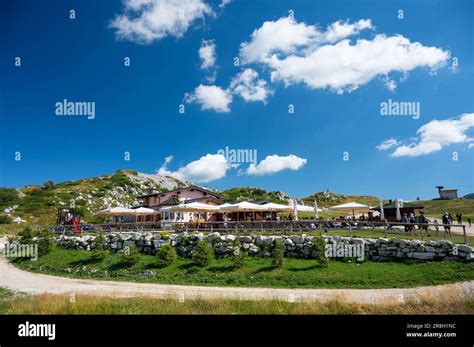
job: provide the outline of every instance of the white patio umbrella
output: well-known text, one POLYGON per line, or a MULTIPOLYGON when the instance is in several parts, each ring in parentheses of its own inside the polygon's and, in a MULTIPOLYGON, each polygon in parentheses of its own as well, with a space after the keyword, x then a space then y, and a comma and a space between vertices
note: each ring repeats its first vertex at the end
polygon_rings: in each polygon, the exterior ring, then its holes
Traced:
POLYGON ((135 215, 146 215, 153 214, 157 213, 157 211, 153 209, 142 207, 140 207, 136 209, 133 209, 135 215))
POLYGON ((269 203, 262 205, 265 206, 269 211, 280 212, 289 212, 293 211, 293 207, 288 205, 279 204, 273 203, 269 203))
POLYGON ((260 205, 252 203, 245 201, 237 203, 233 204, 230 204, 226 206, 219 206, 219 211, 224 212, 237 212, 237 221, 239 217, 238 211, 239 212, 255 212, 270 211, 270 209, 266 207, 264 206, 266 205, 260 205))
POLYGON ((138 207, 140 208, 133 209, 135 216, 135 222, 137 222, 138 218, 138 216, 143 216, 152 215, 157 213, 159 212, 153 209, 142 207, 138 207))
POLYGON ((116 216, 126 216, 135 215, 134 210, 132 209, 121 207, 113 207, 115 208, 111 208, 99 211, 93 214, 96 215, 116 216))
POLYGON ((381 198, 380 200, 380 220, 383 221, 385 220, 384 210, 383 206, 383 202, 381 198))
POLYGON ((352 211, 353 216, 355 216, 355 211, 360 212, 368 212, 370 208, 368 205, 361 204, 356 202, 351 202, 347 203, 331 207, 329 208, 332 210, 344 211, 348 211, 348 212, 352 211))
POLYGON ((314 200, 314 219, 317 220, 318 218, 318 205, 316 200, 314 200))
POLYGON ((395 203, 396 205, 396 217, 397 221, 400 221, 401 219, 400 205, 400 201, 398 197, 397 198, 395 203))
POLYGON ((94 215, 105 215, 116 216, 133 215, 135 214, 135 210, 127 208, 121 207, 116 207, 112 208, 106 209, 99 211, 95 212, 94 215))
POLYGON ((219 210, 219 206, 210 205, 197 202, 193 202, 189 203, 184 203, 176 205, 164 207, 160 209, 160 211, 181 212, 215 212, 219 210))
POLYGON ((293 210, 294 220, 297 221, 298 221, 298 205, 296 200, 293 200, 293 210))
POLYGON ((252 203, 245 201, 237 203, 234 204, 230 204, 226 206, 218 206, 219 211, 226 212, 252 212, 265 211, 269 211, 269 208, 266 207, 266 205, 260 205, 252 203))

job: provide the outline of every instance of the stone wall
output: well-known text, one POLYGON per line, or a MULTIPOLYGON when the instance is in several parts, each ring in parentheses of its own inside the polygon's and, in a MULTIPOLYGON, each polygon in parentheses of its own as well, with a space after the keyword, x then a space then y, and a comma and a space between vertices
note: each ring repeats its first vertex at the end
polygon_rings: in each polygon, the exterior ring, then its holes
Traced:
MULTIPOLYGON (((282 239, 284 247, 284 253, 286 257, 304 258, 315 258, 316 252, 313 240, 315 236, 301 235, 284 236, 242 235, 238 236, 233 234, 221 235, 216 232, 207 234, 197 233, 163 234, 157 233, 144 233, 132 232, 130 233, 114 233, 104 235, 106 246, 112 251, 119 251, 128 246, 136 245, 139 251, 149 254, 154 254, 156 250, 163 245, 169 243, 176 248, 178 255, 189 258, 195 250, 198 240, 203 240, 209 243, 214 250, 217 258, 223 258, 233 253, 237 237, 240 242, 240 248, 252 256, 270 257, 276 239, 282 239)), ((448 240, 428 240, 424 241, 418 240, 407 240, 395 238, 385 239, 357 238, 323 235, 326 245, 326 252, 331 258, 331 252, 327 252, 328 248, 339 249, 356 249, 363 252, 363 258, 376 261, 387 261, 405 259, 411 259, 424 261, 435 260, 443 260, 474 261, 474 248, 466 245, 457 245, 448 240)), ((94 236, 87 235, 82 237, 72 236, 60 236, 57 240, 57 244, 61 247, 75 249, 92 250, 94 236)), ((341 254, 336 257, 348 257, 341 254)))

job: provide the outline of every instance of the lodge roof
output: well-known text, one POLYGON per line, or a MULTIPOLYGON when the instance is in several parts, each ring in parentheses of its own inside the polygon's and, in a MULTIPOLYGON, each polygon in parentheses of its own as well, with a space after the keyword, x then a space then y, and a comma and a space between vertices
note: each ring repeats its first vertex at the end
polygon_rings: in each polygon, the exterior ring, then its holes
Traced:
MULTIPOLYGON (((404 208, 422 209, 425 207, 423 206, 418 204, 406 202, 403 202, 400 207, 401 209, 404 208)), ((391 209, 396 209, 396 201, 391 201, 393 202, 383 205, 384 210, 391 209)), ((380 209, 380 207, 374 207, 370 209, 379 211, 380 209)))

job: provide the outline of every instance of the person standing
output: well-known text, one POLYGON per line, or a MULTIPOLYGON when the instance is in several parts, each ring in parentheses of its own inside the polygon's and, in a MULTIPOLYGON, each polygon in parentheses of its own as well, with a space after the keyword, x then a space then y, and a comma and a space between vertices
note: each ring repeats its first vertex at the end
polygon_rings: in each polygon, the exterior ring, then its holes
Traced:
POLYGON ((79 229, 79 222, 77 216, 74 216, 73 218, 74 234, 78 235, 80 234, 79 229))
POLYGON ((458 224, 462 224, 462 215, 459 211, 456 215, 457 220, 458 224))
POLYGON ((402 217, 401 222, 404 224, 405 232, 408 232, 409 230, 409 224, 408 226, 409 220, 406 213, 404 213, 402 217))
POLYGON ((414 232, 415 228, 415 225, 416 221, 415 217, 413 213, 410 213, 409 220, 410 225, 409 228, 410 232, 414 232))
POLYGON ((450 227, 451 221, 450 216, 447 211, 445 213, 442 218, 442 220, 444 228, 445 234, 448 233, 450 236, 450 227))
POLYGON ((435 223, 436 236, 438 236, 439 230, 439 223, 437 219, 435 218, 433 222, 434 225, 435 223))
POLYGON ((471 217, 468 217, 467 219, 469 227, 471 227, 471 217))
POLYGON ((424 215, 424 211, 422 209, 420 212, 419 221, 420 229, 421 229, 427 232, 428 230, 428 224, 427 226, 428 221, 424 215))

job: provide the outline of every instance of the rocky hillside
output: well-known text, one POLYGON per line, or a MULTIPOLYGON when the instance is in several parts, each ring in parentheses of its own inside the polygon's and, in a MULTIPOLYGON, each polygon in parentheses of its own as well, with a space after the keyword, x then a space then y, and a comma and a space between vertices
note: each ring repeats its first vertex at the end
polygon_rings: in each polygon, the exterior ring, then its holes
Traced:
POLYGON ((28 222, 37 223, 54 223, 57 209, 61 205, 75 206, 76 210, 87 220, 93 219, 92 214, 96 210, 119 206, 132 206, 138 204, 136 197, 147 192, 151 189, 159 191, 166 191, 190 184, 179 180, 172 177, 140 173, 128 170, 122 170, 110 175, 106 175, 55 184, 49 181, 40 186, 26 186, 19 190, 3 188, 0 191, 0 210, 12 218, 19 217, 28 222))
POLYGON ((269 201, 277 203, 287 203, 290 197, 284 193, 279 191, 274 191, 268 192, 263 189, 255 187, 235 187, 221 192, 226 202, 238 202, 246 200, 249 201, 269 201))

